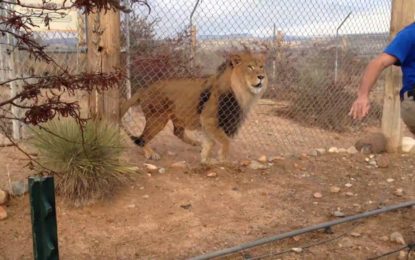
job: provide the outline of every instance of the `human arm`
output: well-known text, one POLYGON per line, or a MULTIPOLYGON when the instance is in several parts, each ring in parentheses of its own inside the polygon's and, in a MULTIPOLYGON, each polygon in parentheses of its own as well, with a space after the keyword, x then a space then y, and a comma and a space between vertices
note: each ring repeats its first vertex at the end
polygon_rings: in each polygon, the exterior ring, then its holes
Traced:
POLYGON ((396 57, 386 53, 382 53, 371 61, 367 66, 363 75, 358 91, 357 98, 354 102, 349 113, 350 117, 351 115, 353 119, 361 119, 365 117, 368 113, 370 108, 369 97, 370 92, 375 84, 381 73, 388 67, 399 61, 396 57))

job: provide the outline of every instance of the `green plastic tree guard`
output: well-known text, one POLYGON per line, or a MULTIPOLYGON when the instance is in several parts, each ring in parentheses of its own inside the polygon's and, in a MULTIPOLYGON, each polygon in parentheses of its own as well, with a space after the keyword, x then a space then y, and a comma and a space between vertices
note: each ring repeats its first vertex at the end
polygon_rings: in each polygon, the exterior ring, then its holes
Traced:
POLYGON ((29 190, 31 211, 33 246, 34 260, 52 260, 59 259, 58 245, 57 226, 55 200, 54 180, 52 176, 43 177, 39 176, 34 177, 29 177, 29 190))

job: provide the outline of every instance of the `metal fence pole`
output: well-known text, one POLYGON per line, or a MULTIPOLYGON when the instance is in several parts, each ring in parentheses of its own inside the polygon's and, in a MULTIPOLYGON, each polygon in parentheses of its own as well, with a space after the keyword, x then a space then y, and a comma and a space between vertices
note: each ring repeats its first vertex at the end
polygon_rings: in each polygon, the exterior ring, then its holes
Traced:
POLYGON ((55 203, 54 180, 52 176, 44 177, 29 177, 29 189, 32 225, 33 247, 34 260, 54 260, 59 259, 58 245, 57 226, 55 203))
POLYGON ((348 14, 343 20, 337 28, 336 31, 336 45, 335 68, 334 82, 337 83, 338 73, 338 49, 339 41, 338 39, 339 35, 339 31, 343 25, 350 16, 352 13, 353 12, 349 12, 348 14))
POLYGON ((200 0, 196 0, 194 7, 191 13, 189 21, 190 21, 189 27, 190 29, 190 64, 191 68, 194 68, 195 64, 195 57, 196 39, 196 27, 194 24, 193 18, 197 8, 200 2, 200 0))

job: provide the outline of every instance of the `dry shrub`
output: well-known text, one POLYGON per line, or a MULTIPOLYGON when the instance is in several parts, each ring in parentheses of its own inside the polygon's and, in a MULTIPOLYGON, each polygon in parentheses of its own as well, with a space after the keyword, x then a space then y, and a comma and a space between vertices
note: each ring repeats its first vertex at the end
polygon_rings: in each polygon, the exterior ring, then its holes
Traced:
POLYGON ((191 66, 190 49, 190 34, 187 28, 173 37, 162 39, 157 39, 155 35, 155 27, 160 20, 155 19, 151 20, 133 14, 130 21, 130 38, 133 39, 130 44, 131 66, 131 83, 133 92, 138 88, 145 87, 156 81, 176 77, 195 77, 199 75, 201 70, 198 66, 191 66))
POLYGON ((128 166, 121 162, 120 157, 124 149, 120 132, 118 128, 109 123, 102 121, 88 121, 82 130, 78 124, 72 119, 55 119, 44 124, 40 128, 32 129, 33 135, 31 143, 37 150, 39 157, 39 162, 56 176, 56 184, 57 192, 76 205, 82 205, 100 199, 106 198, 110 195, 128 179, 128 174, 133 172, 134 168, 128 166))
MULTIPOLYGON (((318 127, 326 130, 340 132, 351 130, 353 123, 348 114, 351 106, 356 97, 355 92, 358 86, 365 62, 356 58, 352 52, 343 53, 342 62, 347 63, 347 67, 339 70, 338 78, 337 82, 334 82, 334 52, 333 48, 309 53, 299 60, 296 76, 299 76, 294 81, 294 87, 288 87, 290 102, 289 106, 275 111, 277 115, 291 119, 306 126, 313 127, 318 127), (350 69, 357 70, 356 77, 350 73, 350 69)), ((370 115, 365 119, 365 123, 370 124, 379 122, 383 108, 378 104, 374 103, 370 115)))

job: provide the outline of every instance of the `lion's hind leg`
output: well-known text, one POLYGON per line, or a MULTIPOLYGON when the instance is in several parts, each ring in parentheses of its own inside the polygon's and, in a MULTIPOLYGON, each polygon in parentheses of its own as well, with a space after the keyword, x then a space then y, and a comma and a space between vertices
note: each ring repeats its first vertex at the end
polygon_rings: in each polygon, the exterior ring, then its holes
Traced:
POLYGON ((150 117, 146 118, 146 123, 143 132, 140 137, 137 137, 133 138, 134 143, 143 148, 146 159, 157 160, 161 159, 160 155, 155 152, 148 144, 166 125, 169 119, 167 115, 162 114, 157 117, 150 117))

